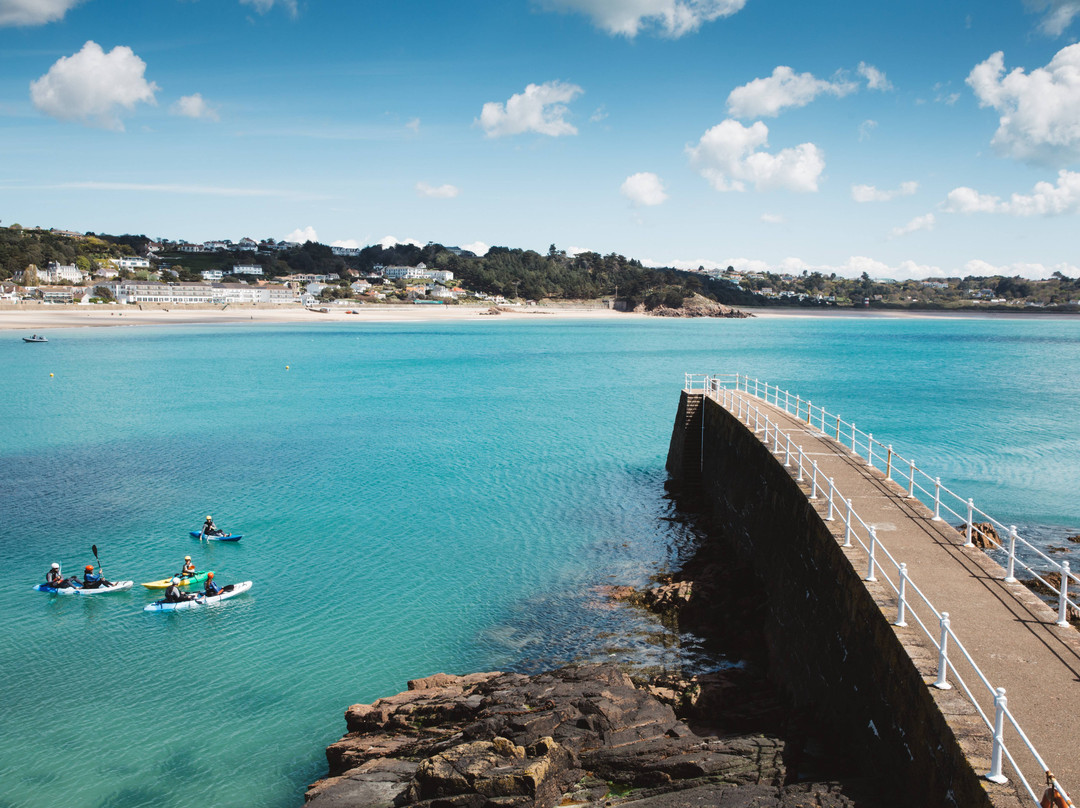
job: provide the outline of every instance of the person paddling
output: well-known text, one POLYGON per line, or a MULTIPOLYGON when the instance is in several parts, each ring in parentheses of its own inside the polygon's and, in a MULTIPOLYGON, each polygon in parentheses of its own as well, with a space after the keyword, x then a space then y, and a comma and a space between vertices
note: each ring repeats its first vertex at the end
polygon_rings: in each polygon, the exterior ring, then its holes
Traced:
POLYGON ((189 578, 195 575, 196 571, 195 567, 191 559, 191 556, 185 556, 184 564, 180 573, 180 578, 189 578))
POLYGON ((214 574, 212 571, 208 573, 204 588, 204 593, 206 597, 213 597, 219 595, 222 590, 214 581, 214 574))
POLYGON ((94 573, 94 567, 91 563, 85 566, 83 581, 83 587, 89 589, 112 586, 112 583, 108 581, 99 573, 94 573))

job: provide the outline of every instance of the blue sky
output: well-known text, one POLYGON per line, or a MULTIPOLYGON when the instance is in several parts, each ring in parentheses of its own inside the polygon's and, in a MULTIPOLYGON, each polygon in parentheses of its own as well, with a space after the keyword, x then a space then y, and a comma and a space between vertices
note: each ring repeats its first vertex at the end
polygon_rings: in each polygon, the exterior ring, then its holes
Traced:
POLYGON ((138 4, 100 0, 0 0, 0 222, 187 239, 316 236, 322 242, 364 245, 390 238, 449 244, 618 252, 650 264, 812 270, 897 278, 972 274, 1079 275, 1080 121, 1080 0, 1027 0, 804 3, 779 0, 481 0, 329 3, 324 0, 159 0, 138 4))

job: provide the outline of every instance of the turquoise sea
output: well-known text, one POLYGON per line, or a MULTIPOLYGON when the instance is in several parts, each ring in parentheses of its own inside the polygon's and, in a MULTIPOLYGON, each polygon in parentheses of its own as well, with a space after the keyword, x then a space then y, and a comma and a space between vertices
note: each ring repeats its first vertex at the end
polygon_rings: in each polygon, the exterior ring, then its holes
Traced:
POLYGON ((319 324, 56 330, 47 345, 25 345, 10 331, 0 341, 0 783, 0 806, 192 806, 299 806, 305 785, 325 772, 322 748, 344 732, 343 709, 403 690, 406 680, 440 671, 542 668, 580 657, 630 656, 659 664, 698 664, 692 646, 679 652, 651 649, 639 639, 652 625, 630 610, 610 607, 594 590, 599 583, 640 583, 685 552, 692 536, 664 495, 664 461, 684 372, 742 372, 778 383, 866 428, 1002 519, 1036 529, 1049 545, 1080 531, 1080 423, 1080 319, 814 317, 738 320, 539 321, 402 324, 319 324), (185 553, 226 582, 253 579, 252 592, 213 608, 170 614, 142 613, 152 596, 144 589, 92 599, 59 598, 30 591, 55 559, 74 572, 91 560, 96 543, 108 578, 147 581, 177 571, 185 553), (204 545, 188 537, 206 515, 246 536, 237 545, 204 545))

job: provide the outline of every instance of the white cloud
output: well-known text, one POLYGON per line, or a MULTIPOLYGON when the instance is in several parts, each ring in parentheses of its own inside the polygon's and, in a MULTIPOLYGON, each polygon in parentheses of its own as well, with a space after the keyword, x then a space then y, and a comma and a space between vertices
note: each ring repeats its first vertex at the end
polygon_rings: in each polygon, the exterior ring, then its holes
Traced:
POLYGON ((118 46, 106 54, 96 42, 88 41, 80 51, 68 57, 61 57, 46 74, 30 84, 30 94, 33 103, 40 111, 60 120, 79 120, 86 124, 123 132, 124 126, 119 117, 120 109, 131 110, 139 102, 156 103, 154 93, 160 88, 152 82, 147 82, 144 76, 146 64, 126 46, 118 46))
POLYGON ((998 213, 1022 217, 1039 215, 1046 216, 1067 214, 1080 211, 1080 173, 1061 170, 1055 185, 1045 181, 1037 182, 1029 195, 1013 193, 1007 202, 994 195, 982 194, 970 187, 959 187, 950 191, 942 208, 947 213, 998 213))
POLYGON ((569 111, 566 105, 584 92, 580 86, 552 80, 541 85, 529 84, 523 93, 512 95, 505 105, 494 101, 485 103, 478 122, 490 138, 524 133, 530 131, 555 137, 562 135, 576 135, 578 130, 563 118, 569 111))
POLYGON ((875 67, 864 62, 860 62, 857 68, 858 74, 867 80, 867 88, 871 90, 890 91, 894 89, 884 73, 875 67))
POLYGON ((918 183, 914 181, 902 182, 899 188, 892 190, 881 190, 871 185, 851 185, 851 195, 853 200, 860 203, 880 201, 889 201, 897 197, 914 195, 917 191, 918 183))
POLYGON ((926 230, 932 230, 936 223, 935 216, 932 212, 914 218, 905 225, 893 228, 890 234, 890 238, 896 238, 916 232, 926 230))
POLYGON ((598 123, 607 118, 609 114, 602 103, 593 113, 588 120, 593 123, 598 123))
POLYGON ((294 18, 298 16, 298 4, 297 0, 239 0, 243 4, 253 6, 259 14, 266 14, 276 5, 284 7, 289 14, 294 18))
POLYGON ((825 93, 841 97, 857 91, 856 83, 840 80, 833 82, 816 78, 810 73, 795 74, 791 67, 781 65, 776 67, 770 77, 758 78, 732 90, 727 99, 729 114, 737 118, 776 117, 784 108, 805 106, 821 94, 825 93))
POLYGON ((0 27, 9 26, 26 26, 39 25, 58 20, 63 18, 66 12, 78 4, 82 0, 0 0, 0 27))
POLYGON ((420 118, 413 118, 404 125, 409 129, 415 133, 419 132, 421 122, 420 118))
POLYGON ((980 259, 973 259, 964 265, 965 274, 984 277, 998 275, 1009 277, 1021 277, 1034 280, 1050 278, 1054 272, 1060 272, 1064 275, 1074 278, 1080 276, 1080 268, 1074 265, 1063 263, 1048 266, 1041 263, 1032 263, 1020 262, 1003 265, 994 265, 980 259))
POLYGON ((596 25, 611 34, 634 38, 640 31, 654 29, 667 36, 678 37, 696 30, 704 23, 735 14, 745 6, 746 0, 541 0, 543 5, 553 10, 579 12, 590 16, 596 25))
POLYGON ((1045 13, 1039 24, 1039 30, 1050 36, 1060 36, 1076 17, 1080 15, 1080 0, 1025 0, 1025 4, 1030 11, 1045 13))
POLYGON ((220 120, 217 110, 209 106, 198 92, 189 96, 183 96, 171 106, 170 111, 173 114, 198 119, 205 119, 215 121, 220 120))
POLYGON ((425 246, 423 243, 415 239, 408 238, 401 240, 389 235, 379 241, 377 244, 385 249, 398 245, 411 245, 419 247, 425 246))
POLYGON ((338 240, 331 242, 330 247, 336 247, 353 249, 357 249, 361 247, 360 243, 354 239, 349 239, 345 240, 338 240))
POLYGON ((318 243, 318 237, 314 228, 310 225, 301 229, 296 229, 287 235, 284 240, 290 242, 304 243, 309 241, 318 243))
POLYGON ((760 220, 765 223, 772 224, 781 224, 785 222, 784 216, 779 214, 764 213, 760 216, 760 220))
POLYGON ((484 256, 490 248, 491 246, 481 241, 477 241, 472 243, 461 245, 462 249, 470 251, 480 257, 484 256))
POLYGON ((583 247, 575 246, 571 246, 566 249, 567 255, 572 258, 580 254, 590 252, 595 252, 592 249, 583 247))
POLYGON ((872 132, 878 125, 877 121, 871 119, 867 119, 860 124, 858 128, 858 140, 863 141, 869 138, 872 132))
POLYGON ((843 277, 858 277, 865 273, 874 278, 888 278, 903 280, 912 278, 941 277, 945 274, 940 267, 932 265, 922 265, 910 260, 893 265, 865 256, 851 256, 841 265, 813 264, 796 257, 787 257, 777 264, 770 263, 760 259, 734 257, 719 261, 709 259, 656 261, 643 259, 642 264, 652 267, 668 266, 684 269, 695 269, 701 266, 707 269, 724 269, 730 266, 743 273, 764 272, 799 274, 803 271, 820 273, 824 275, 836 274, 843 277))
POLYGON ((654 206, 662 203, 669 198, 664 189, 662 181, 654 172, 640 172, 629 176, 621 185, 620 190, 623 195, 636 205, 654 206))
POLYGON ((754 185, 757 190, 781 188, 802 192, 817 191, 819 179, 825 167, 823 152, 814 144, 807 143, 772 154, 758 150, 767 145, 768 127, 759 121, 747 127, 730 118, 707 130, 697 144, 686 148, 692 166, 719 191, 744 191, 747 183, 754 185))
POLYGON ((974 67, 966 80, 973 90, 981 106, 994 108, 1000 115, 998 128, 991 142, 1000 153, 1020 160, 1054 164, 1080 159, 1080 44, 1073 44, 1060 50, 1046 67, 1033 69, 1029 74, 1017 67, 1005 76, 1004 57, 1001 50, 974 67))
POLYGON ((460 189, 454 185, 446 184, 436 187, 423 182, 416 183, 416 189, 419 196, 430 198, 445 199, 455 198, 459 195, 460 189))

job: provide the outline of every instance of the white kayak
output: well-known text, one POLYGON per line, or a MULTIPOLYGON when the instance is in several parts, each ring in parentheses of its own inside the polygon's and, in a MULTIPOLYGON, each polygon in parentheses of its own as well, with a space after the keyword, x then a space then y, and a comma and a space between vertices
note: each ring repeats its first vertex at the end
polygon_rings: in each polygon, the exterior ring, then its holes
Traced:
POLYGON ((191 599, 172 603, 161 600, 156 601, 144 607, 144 611, 152 612, 181 610, 195 608, 205 605, 214 604, 248 591, 252 586, 251 580, 235 584, 231 584, 224 587, 219 595, 210 597, 200 594, 191 599))
POLYGON ((57 588, 44 584, 40 584, 34 587, 35 591, 51 593, 62 595, 73 595, 86 596, 104 594, 130 589, 133 585, 133 581, 121 581, 115 582, 108 586, 104 586, 93 588, 71 587, 57 588))

